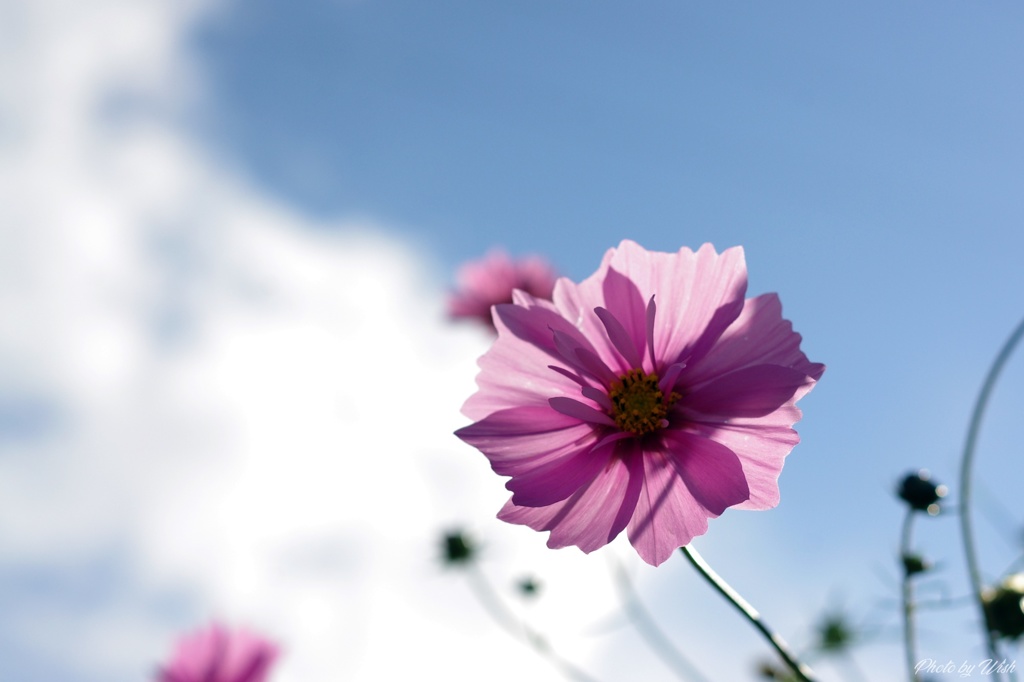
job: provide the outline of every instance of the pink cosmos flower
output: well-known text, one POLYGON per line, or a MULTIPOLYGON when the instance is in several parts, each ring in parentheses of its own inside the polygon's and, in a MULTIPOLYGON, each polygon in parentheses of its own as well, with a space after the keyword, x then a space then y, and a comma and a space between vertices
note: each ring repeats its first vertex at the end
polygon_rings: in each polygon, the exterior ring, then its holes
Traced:
POLYGON ((536 255, 513 261, 504 251, 494 250, 482 259, 464 264, 457 273, 458 290, 449 297, 449 315, 453 318, 476 318, 493 327, 491 309, 493 305, 512 302, 512 292, 517 288, 539 298, 550 299, 556 278, 555 272, 545 260, 536 255))
POLYGON ((779 500, 778 480, 784 459, 799 440, 792 427, 802 416, 794 402, 811 390, 825 366, 808 360, 774 293, 745 300, 747 281, 743 251, 738 246, 718 254, 710 244, 673 253, 650 252, 628 240, 615 249, 608 250, 597 273, 578 284, 559 278, 550 302, 517 290, 513 303, 495 307, 498 336, 491 349, 479 360, 478 390, 465 404, 462 412, 476 422, 457 431, 457 436, 484 452, 496 473, 512 477, 505 486, 514 494, 498 514, 500 519, 550 533, 548 544, 552 549, 573 545, 588 553, 609 543, 624 529, 642 559, 658 566, 676 549, 707 530, 708 522, 729 507, 760 510, 776 506, 779 500))
POLYGON ((206 629, 189 634, 180 640, 170 664, 158 672, 157 682, 264 682, 279 652, 274 644, 256 635, 243 630, 232 632, 215 622, 206 629))

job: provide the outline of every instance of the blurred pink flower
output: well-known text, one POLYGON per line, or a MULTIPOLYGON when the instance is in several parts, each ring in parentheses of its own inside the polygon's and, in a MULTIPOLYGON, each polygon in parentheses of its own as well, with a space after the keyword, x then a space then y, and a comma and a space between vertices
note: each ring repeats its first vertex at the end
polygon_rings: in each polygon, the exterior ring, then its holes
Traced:
POLYGON ((475 318, 493 327, 491 309, 493 305, 512 302, 512 291, 519 288, 537 298, 550 299, 556 278, 555 272, 545 260, 536 256, 513 260, 504 251, 494 250, 482 259, 465 263, 457 273, 457 290, 449 297, 448 308, 451 318, 475 318))
POLYGON ((243 630, 231 631, 215 623, 207 628, 190 634, 179 640, 175 653, 168 665, 159 671, 157 682, 264 682, 279 652, 275 645, 259 636, 243 630))
POLYGON ((802 416, 794 402, 811 390, 825 366, 810 362, 799 347, 801 338, 782 316, 778 296, 769 294, 745 300, 747 280, 743 251, 739 246, 719 254, 707 243, 695 253, 685 247, 676 253, 649 252, 629 240, 608 251, 598 271, 579 284, 560 278, 549 301, 516 291, 514 303, 495 307, 498 338, 479 362, 478 390, 465 404, 462 412, 476 422, 457 431, 457 436, 484 452, 498 474, 512 477, 505 486, 514 494, 498 514, 500 519, 550 533, 549 547, 576 546, 588 553, 607 544, 624 530, 644 561, 656 566, 708 528, 708 522, 729 507, 760 510, 776 506, 779 500, 778 479, 786 456, 800 439, 792 427, 802 416))

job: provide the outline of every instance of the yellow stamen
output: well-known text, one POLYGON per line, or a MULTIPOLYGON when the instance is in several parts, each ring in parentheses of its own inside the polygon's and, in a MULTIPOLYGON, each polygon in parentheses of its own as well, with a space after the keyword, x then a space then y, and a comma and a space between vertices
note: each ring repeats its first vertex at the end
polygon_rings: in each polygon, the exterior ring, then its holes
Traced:
POLYGON ((639 369, 632 369, 612 383, 608 394, 613 406, 611 417, 621 429, 640 437, 664 427, 669 408, 681 397, 674 391, 666 398, 658 385, 659 379, 656 374, 647 374, 639 369))

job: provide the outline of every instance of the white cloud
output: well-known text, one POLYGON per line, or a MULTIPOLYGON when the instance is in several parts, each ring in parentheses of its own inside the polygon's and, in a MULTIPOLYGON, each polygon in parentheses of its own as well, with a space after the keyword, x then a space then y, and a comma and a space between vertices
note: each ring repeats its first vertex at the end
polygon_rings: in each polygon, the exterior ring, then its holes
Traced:
MULTIPOLYGON (((105 588, 78 585, 76 596, 100 595, 103 604, 72 604, 53 592, 0 616, 0 646, 63 662, 84 679, 139 679, 168 649, 175 629, 197 617, 215 615, 257 627, 280 639, 287 650, 278 680, 411 679, 417 671, 463 679, 552 676, 550 667, 499 632, 460 580, 440 569, 435 541, 445 526, 462 520, 490 533, 504 494, 483 460, 450 435, 461 422, 457 409, 470 391, 484 336, 452 329, 442 321, 441 286, 422 256, 370 222, 323 226, 257 194, 215 164, 171 123, 184 100, 199 92, 181 48, 182 32, 202 9, 193 3, 111 2, 5 3, 0 14, 15 40, 3 43, 0 130, 0 368, 6 405, 39 399, 48 418, 40 433, 0 442, 0 529, 5 549, 0 567, 10 573, 48 571, 58 581, 86 573, 105 588)), ((601 589, 602 569, 589 579, 579 556, 547 552, 533 533, 510 533, 489 542, 489 555, 524 561, 517 546, 533 546, 536 560, 571 587, 539 610, 551 628, 575 628, 604 612, 589 591, 601 589)), ((584 659, 595 645, 569 644, 584 659)), ((499 568, 502 587, 512 578, 511 569, 499 568)))

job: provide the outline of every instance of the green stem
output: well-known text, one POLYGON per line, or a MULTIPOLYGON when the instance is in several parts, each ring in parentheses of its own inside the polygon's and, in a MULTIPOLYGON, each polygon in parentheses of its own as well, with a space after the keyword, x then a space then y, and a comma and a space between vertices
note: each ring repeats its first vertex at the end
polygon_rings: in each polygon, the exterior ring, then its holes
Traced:
POLYGON ((915 511, 912 507, 908 507, 902 528, 900 548, 900 557, 904 564, 904 569, 902 581, 902 607, 904 630, 905 653, 910 682, 919 682, 920 678, 916 670, 917 658, 914 619, 915 605, 913 599, 912 573, 907 567, 906 559, 910 554, 913 521, 915 517, 915 511))
POLYGON ((843 651, 843 661, 845 662, 848 673, 848 677, 856 680, 859 682, 864 682, 868 679, 860 668, 852 654, 849 650, 843 651))
POLYGON ((807 665, 800 662, 792 653, 782 638, 767 627, 760 615, 751 605, 718 575, 711 568, 691 545, 679 548, 690 562, 707 581, 724 597, 730 602, 761 632, 798 678, 803 682, 814 682, 814 673, 807 665))
POLYGON ((596 679, 569 661, 557 654, 542 635, 531 628, 524 622, 519 621, 504 605, 489 582, 480 570, 473 565, 467 568, 467 576, 480 602, 499 625, 515 638, 523 640, 540 655, 548 660, 568 678, 580 682, 597 682, 596 679))
POLYGON ((615 561, 614 568, 617 583, 626 605, 626 609, 640 634, 652 649, 675 673, 680 679, 701 682, 710 682, 672 643, 639 600, 626 572, 619 563, 615 561))
POLYGON ((989 656, 994 660, 1000 660, 995 634, 988 628, 984 602, 982 596, 983 586, 971 522, 972 466, 980 427, 990 396, 999 375, 1014 349, 1024 334, 1024 320, 1022 320, 1001 349, 987 375, 976 401, 970 422, 961 462, 960 479, 960 510, 961 530, 967 567, 972 590, 978 607, 989 656))

